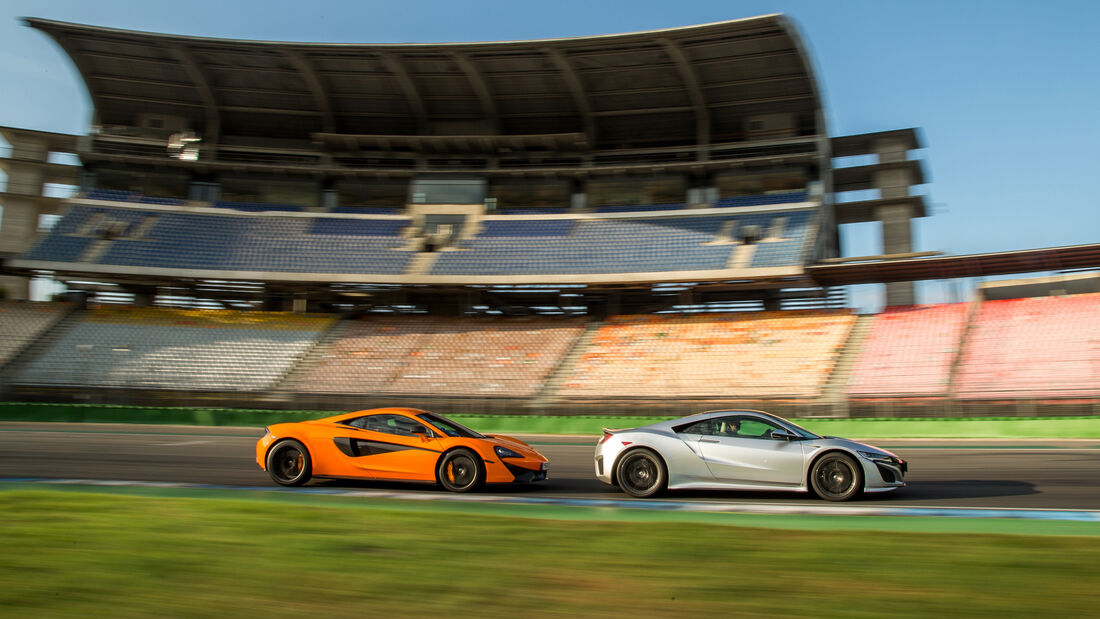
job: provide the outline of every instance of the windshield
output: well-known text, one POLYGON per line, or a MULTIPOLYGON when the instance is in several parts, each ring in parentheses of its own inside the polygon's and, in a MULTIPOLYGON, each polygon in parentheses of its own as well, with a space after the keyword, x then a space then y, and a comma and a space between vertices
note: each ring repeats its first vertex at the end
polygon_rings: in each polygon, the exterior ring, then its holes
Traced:
POLYGON ((445 417, 432 413, 424 413, 417 416, 421 419, 427 422, 446 434, 447 436, 454 437, 485 438, 483 435, 445 417))
POLYGON ((814 433, 789 420, 772 415, 767 415, 773 418, 780 422, 781 424, 790 429, 804 438, 809 439, 823 438, 821 436, 814 433))

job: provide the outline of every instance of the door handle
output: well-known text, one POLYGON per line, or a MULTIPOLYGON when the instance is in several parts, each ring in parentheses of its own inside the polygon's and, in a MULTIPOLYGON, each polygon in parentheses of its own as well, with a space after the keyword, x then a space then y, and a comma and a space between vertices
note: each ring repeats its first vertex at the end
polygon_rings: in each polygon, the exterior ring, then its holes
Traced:
POLYGON ((699 440, 699 442, 704 443, 719 443, 720 441, 716 439, 709 439, 703 438, 699 440))

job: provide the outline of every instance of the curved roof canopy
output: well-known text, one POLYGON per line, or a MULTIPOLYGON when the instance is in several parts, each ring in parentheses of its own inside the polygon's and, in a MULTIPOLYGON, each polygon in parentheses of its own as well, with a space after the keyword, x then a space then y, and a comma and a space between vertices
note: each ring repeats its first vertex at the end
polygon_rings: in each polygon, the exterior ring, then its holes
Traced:
POLYGON ((342 44, 244 41, 137 32, 29 18, 24 22, 50 35, 71 56, 91 95, 99 125, 138 126, 141 113, 177 116, 209 143, 231 142, 235 138, 277 138, 311 141, 317 135, 384 136, 501 136, 576 135, 571 140, 593 149, 706 145, 744 140, 750 116, 790 113, 796 135, 824 135, 819 96, 810 63, 793 26, 780 14, 694 26, 625 34, 531 41, 430 44, 342 44))

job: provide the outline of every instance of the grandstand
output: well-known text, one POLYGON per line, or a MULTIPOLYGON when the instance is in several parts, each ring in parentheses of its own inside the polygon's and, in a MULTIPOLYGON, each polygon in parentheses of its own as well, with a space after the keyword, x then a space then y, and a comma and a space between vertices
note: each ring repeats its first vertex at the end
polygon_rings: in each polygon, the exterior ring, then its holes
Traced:
POLYGON ((96 111, 86 137, 0 127, 12 153, 0 162, 8 176, 0 228, 1 284, 11 301, 0 305, 0 385, 8 398, 308 407, 405 403, 447 410, 663 412, 732 405, 818 415, 1097 410, 1100 405, 1096 290, 1072 290, 1059 278, 1025 288, 1027 299, 984 298, 919 306, 914 281, 1100 268, 1100 244, 957 257, 913 252, 912 220, 928 215, 924 197, 912 190, 925 182, 918 130, 899 129, 849 136, 830 136, 813 66, 790 19, 773 15, 664 30, 555 40, 441 44, 324 44, 242 41, 137 32, 29 18, 25 23, 54 39, 81 73, 96 111), (843 225, 880 223, 881 254, 851 257, 839 243, 843 225), (876 316, 859 316, 847 306, 846 285, 884 283, 888 308, 876 316), (28 303, 33 277, 64 283, 68 303, 28 303), (45 195, 45 184, 74 185, 77 194, 64 199, 45 195), (56 164, 56 153, 75 154, 81 165, 56 164), (863 157, 861 165, 838 165, 837 158, 863 157))

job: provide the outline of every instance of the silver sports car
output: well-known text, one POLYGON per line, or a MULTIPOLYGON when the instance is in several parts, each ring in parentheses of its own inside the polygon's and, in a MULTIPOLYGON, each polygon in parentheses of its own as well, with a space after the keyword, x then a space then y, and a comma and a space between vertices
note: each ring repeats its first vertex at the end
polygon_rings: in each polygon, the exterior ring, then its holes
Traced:
POLYGON ((903 485, 908 463, 888 451, 843 438, 820 436, 777 416, 759 411, 732 410, 708 412, 631 429, 606 430, 595 450, 595 469, 597 477, 605 483, 618 486, 632 497, 650 497, 666 489, 719 489, 811 491, 821 498, 832 501, 850 500, 864 492, 888 491, 903 485))

